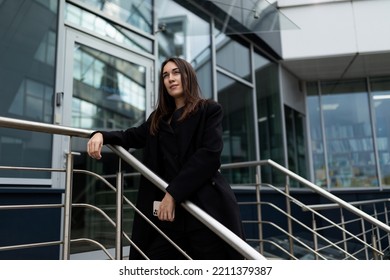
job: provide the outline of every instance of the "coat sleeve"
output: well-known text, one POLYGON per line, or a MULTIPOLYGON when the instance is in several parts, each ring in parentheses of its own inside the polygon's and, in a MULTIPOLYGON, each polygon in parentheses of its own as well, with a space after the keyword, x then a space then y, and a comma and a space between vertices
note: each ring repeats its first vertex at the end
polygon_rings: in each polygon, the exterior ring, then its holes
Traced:
POLYGON ((198 131, 201 134, 194 138, 200 138, 195 151, 186 161, 178 174, 169 184, 166 190, 172 195, 177 203, 180 203, 188 199, 198 190, 207 183, 211 181, 213 177, 220 167, 220 158, 223 147, 222 132, 222 125, 223 113, 221 105, 217 103, 211 103, 207 106, 205 118, 203 122, 203 128, 198 131))
POLYGON ((149 133, 150 118, 146 122, 137 127, 128 128, 127 130, 113 131, 96 131, 91 134, 91 137, 98 132, 102 133, 103 137, 103 144, 106 145, 108 144, 113 145, 118 145, 123 147, 128 150, 130 148, 135 148, 137 149, 145 147, 147 138, 149 133))

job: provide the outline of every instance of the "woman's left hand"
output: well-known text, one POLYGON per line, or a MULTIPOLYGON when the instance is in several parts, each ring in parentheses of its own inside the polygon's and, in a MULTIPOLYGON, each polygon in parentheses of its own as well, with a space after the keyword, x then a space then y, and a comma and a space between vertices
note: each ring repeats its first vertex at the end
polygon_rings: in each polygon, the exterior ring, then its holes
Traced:
POLYGON ((158 212, 158 216, 159 220, 164 221, 174 221, 175 217, 175 201, 173 197, 168 193, 166 193, 160 204, 158 212))

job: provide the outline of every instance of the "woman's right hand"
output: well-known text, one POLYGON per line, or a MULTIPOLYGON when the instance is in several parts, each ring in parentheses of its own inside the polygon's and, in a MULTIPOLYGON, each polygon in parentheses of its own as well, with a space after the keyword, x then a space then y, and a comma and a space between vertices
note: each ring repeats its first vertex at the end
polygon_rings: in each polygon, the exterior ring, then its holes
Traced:
POLYGON ((87 144, 87 151, 89 156, 96 159, 101 159, 101 152, 103 144, 103 137, 102 133, 98 132, 97 132, 90 138, 87 144))

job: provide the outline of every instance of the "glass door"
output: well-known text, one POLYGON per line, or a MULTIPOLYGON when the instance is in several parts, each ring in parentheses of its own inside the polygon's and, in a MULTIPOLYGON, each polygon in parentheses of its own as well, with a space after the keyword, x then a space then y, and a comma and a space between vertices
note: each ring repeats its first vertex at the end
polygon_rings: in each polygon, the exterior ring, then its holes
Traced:
MULTIPOLYGON (((130 127, 137 126, 144 122, 151 111, 153 106, 154 71, 152 60, 94 37, 70 29, 66 30, 66 42, 64 80, 64 92, 62 97, 62 125, 91 130, 124 130, 130 127)), ((72 229, 71 238, 88 238, 98 241, 107 248, 113 248, 115 244, 115 230, 111 224, 95 211, 80 207, 72 209, 72 229)), ((105 184, 92 176, 81 173, 75 173, 73 179, 73 203, 87 203, 99 207, 115 221, 115 193, 105 184)), ((104 177, 115 187, 115 175, 119 168, 128 174, 136 173, 129 166, 123 163, 119 164, 119 158, 107 148, 103 148, 103 158, 99 161, 89 158, 86 152, 87 139, 74 138, 70 144, 73 151, 80 153, 74 157, 74 169, 87 169, 104 177)), ((129 199, 134 201, 138 190, 139 175, 135 174, 125 178, 125 194, 129 199)), ((82 243, 71 247, 71 254, 87 254, 87 258, 91 258, 90 253, 99 249, 94 245, 82 243)), ((124 212, 125 223, 123 228, 130 234, 132 222, 133 210, 125 207, 124 212)), ((63 140, 64 151, 70 145, 63 140)), ((136 152, 135 157, 141 156, 141 152, 136 152)))
POLYGON ((106 43, 101 40, 81 34, 72 30, 67 30, 67 41, 65 79, 64 109, 72 114, 65 114, 64 124, 79 128, 95 130, 100 129, 111 130, 124 129, 142 123, 151 111, 152 107, 153 77, 153 65, 152 60, 142 57, 127 50, 106 43))

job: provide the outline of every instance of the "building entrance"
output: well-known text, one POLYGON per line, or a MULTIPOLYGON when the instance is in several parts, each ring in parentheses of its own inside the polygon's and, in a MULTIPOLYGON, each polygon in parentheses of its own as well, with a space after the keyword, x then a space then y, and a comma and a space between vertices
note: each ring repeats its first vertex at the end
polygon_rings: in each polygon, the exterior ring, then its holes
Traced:
MULTIPOLYGON (((69 28, 66 32, 64 78, 64 92, 56 95, 56 122, 66 126, 91 130, 124 130, 130 127, 137 126, 144 122, 153 108, 154 98, 154 74, 153 60, 99 38, 88 35, 69 28)), ((118 158, 112 151, 104 147, 102 160, 98 161, 90 159, 86 153, 87 139, 75 138, 69 139, 61 138, 62 151, 69 149, 77 153, 74 159, 74 168, 94 172, 104 177, 115 186, 115 175, 119 169, 127 173, 133 172, 129 166, 119 162, 118 158)), ((114 247, 115 230, 112 226, 95 212, 84 208, 74 208, 72 214, 72 238, 88 238, 98 241, 107 248, 114 247)), ((73 180, 73 202, 92 204, 102 209, 115 220, 115 193, 104 184, 91 176, 75 173, 73 180)), ((125 193, 134 200, 138 189, 138 183, 139 177, 135 176, 126 180, 125 193)), ((71 254, 79 253, 86 254, 84 258, 93 258, 92 253, 97 248, 89 245, 79 245, 71 247, 71 254)), ((124 215, 130 218, 132 209, 125 209, 124 215)), ((130 232, 131 221, 123 226, 130 232)))

